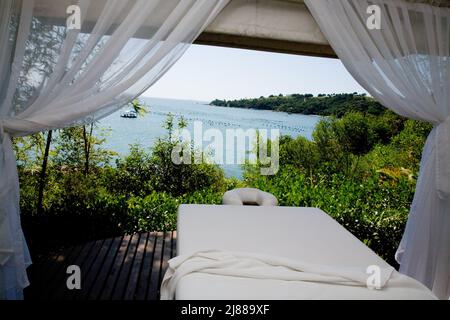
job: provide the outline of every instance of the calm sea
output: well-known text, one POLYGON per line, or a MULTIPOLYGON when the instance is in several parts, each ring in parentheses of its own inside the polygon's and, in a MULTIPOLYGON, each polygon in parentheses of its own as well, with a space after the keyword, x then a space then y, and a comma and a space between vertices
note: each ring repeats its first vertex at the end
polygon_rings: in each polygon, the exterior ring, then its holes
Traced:
MULTIPOLYGON (((208 102, 152 98, 141 98, 148 106, 149 113, 143 117, 132 119, 121 118, 120 114, 123 110, 117 112, 99 121, 99 128, 110 129, 110 133, 106 140, 105 147, 115 151, 123 156, 129 152, 130 144, 138 143, 144 147, 150 149, 157 139, 166 136, 166 130, 162 127, 169 113, 177 117, 183 116, 188 123, 188 129, 192 130, 194 121, 202 121, 203 129, 214 128, 221 130, 225 136, 225 130, 238 128, 247 129, 279 129, 281 134, 294 137, 303 136, 310 139, 313 130, 320 117, 316 116, 308 116, 269 111, 218 107, 209 106, 208 102)), ((226 175, 240 178, 242 173, 240 166, 236 165, 222 165, 226 175)))

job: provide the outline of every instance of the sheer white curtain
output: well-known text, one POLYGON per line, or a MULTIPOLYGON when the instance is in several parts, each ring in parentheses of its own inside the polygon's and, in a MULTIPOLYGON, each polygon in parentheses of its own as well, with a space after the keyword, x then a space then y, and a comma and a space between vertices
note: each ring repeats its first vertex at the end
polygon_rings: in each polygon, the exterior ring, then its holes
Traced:
POLYGON ((20 224, 19 207, 19 185, 11 137, 18 136, 95 120, 110 114, 147 89, 165 73, 230 0, 0 0, 0 298, 20 298, 22 289, 28 285, 26 268, 31 262, 20 224), (72 10, 66 11, 70 5, 78 5, 80 15, 72 10), (79 17, 80 29, 76 24, 79 17))
POLYGON ((344 65, 357 81, 374 97, 384 105, 401 115, 414 119, 424 120, 434 124, 434 128, 428 138, 422 157, 420 175, 404 236, 398 249, 396 258, 401 265, 400 271, 424 283, 440 298, 448 298, 450 291, 450 57, 449 53, 450 29, 450 9, 398 0, 306 0, 307 5, 320 27, 344 65), (371 5, 377 5, 380 10, 381 29, 370 29, 366 23, 373 13, 371 5))

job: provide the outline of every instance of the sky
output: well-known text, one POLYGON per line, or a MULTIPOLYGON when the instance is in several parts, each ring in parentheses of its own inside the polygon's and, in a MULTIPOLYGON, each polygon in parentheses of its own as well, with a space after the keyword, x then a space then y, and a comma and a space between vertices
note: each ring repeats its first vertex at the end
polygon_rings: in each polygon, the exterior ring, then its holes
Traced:
POLYGON ((257 51, 198 45, 192 45, 176 64, 156 83, 144 93, 144 96, 165 98, 210 101, 217 99, 230 99, 252 98, 274 94, 310 93, 316 95, 320 93, 367 93, 364 89, 354 80, 338 59, 333 59, 257 51))

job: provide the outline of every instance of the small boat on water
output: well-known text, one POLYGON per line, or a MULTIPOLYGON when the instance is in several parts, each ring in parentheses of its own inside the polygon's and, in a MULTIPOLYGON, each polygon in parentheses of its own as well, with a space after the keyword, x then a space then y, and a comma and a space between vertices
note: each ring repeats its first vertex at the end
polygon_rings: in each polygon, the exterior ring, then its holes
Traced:
POLYGON ((119 115, 123 118, 137 118, 138 116, 137 112, 134 110, 128 110, 124 112, 119 115))

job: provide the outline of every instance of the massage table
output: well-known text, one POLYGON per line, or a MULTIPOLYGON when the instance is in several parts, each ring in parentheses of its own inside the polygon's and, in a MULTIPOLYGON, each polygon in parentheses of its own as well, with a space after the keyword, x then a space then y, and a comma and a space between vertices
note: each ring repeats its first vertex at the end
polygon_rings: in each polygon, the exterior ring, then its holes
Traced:
MULTIPOLYGON (((319 209, 313 208, 216 205, 180 205, 179 210, 177 236, 177 255, 185 255, 195 252, 206 250, 244 251, 295 259, 315 264, 341 267, 356 266, 365 268, 371 265, 390 267, 387 263, 328 215, 319 209)), ((271 299, 437 299, 424 285, 395 271, 391 279, 382 290, 370 289, 364 286, 351 286, 305 281, 288 281, 268 279, 257 279, 217 275, 198 272, 184 276, 176 285, 175 298, 181 300, 214 299, 222 300, 271 299), (396 278, 402 278, 402 285, 396 285, 396 278)))

